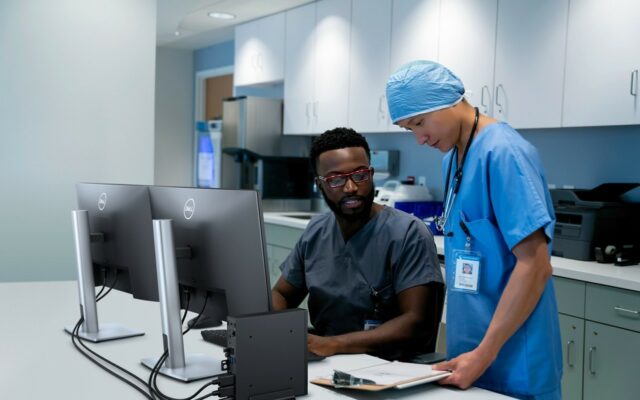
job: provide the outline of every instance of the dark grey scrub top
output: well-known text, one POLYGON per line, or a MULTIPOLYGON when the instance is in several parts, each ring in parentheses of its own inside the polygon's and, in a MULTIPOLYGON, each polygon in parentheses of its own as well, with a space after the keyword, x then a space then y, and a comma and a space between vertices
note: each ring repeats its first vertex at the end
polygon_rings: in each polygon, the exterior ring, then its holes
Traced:
MULTIPOLYGON (((309 293, 308 307, 312 324, 320 335, 329 336, 364 330, 364 320, 372 318, 374 305, 371 295, 371 286, 380 293, 386 303, 395 301, 398 293, 409 288, 433 282, 443 282, 435 245, 432 234, 422 221, 408 214, 389 207, 385 208, 345 243, 334 214, 330 212, 312 219, 293 250, 280 267, 285 280, 297 288, 306 288, 309 293)), ((399 314, 397 310, 388 320, 399 314)))

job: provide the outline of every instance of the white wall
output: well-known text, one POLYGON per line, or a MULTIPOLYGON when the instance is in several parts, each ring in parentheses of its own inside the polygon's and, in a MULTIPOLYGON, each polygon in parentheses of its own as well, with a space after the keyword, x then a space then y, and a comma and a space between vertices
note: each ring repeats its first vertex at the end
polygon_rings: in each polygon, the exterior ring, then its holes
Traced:
POLYGON ((84 181, 151 184, 153 180, 153 135, 156 1, 152 0, 1 0, 0 6, 0 281, 75 279, 70 210, 76 206, 74 183, 84 181))
POLYGON ((173 49, 158 47, 156 55, 155 135, 155 184, 162 185, 192 186, 194 117, 193 106, 194 99, 193 68, 193 51, 173 49))

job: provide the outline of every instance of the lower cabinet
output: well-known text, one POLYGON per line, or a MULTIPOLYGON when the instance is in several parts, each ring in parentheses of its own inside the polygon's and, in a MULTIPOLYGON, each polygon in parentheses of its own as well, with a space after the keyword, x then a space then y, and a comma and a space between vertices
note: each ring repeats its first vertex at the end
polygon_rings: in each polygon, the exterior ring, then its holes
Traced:
MULTIPOLYGON (((303 229, 293 228, 276 224, 265 223, 265 236, 267 248, 268 262, 270 281, 272 287, 276 284, 281 275, 280 266, 285 260, 293 249, 299 238, 303 234, 303 229)), ((306 297, 301 304, 300 308, 308 309, 306 297)))
POLYGON ((564 400, 597 400, 608 399, 623 400, 640 399, 640 381, 637 367, 640 363, 640 330, 637 325, 640 321, 640 293, 632 291, 563 278, 554 277, 558 303, 559 319, 563 348, 563 367, 562 394, 564 400))
POLYGON ((562 342, 564 351, 563 356, 563 367, 562 392, 564 400, 582 400, 583 372, 584 326, 585 323, 583 319, 563 314, 559 314, 559 319, 562 342))
POLYGON ((584 364, 584 375, 583 399, 588 400, 615 399, 620 400, 636 400, 640 398, 640 375, 638 371, 640 360, 640 333, 592 322, 586 321, 585 329, 584 364))

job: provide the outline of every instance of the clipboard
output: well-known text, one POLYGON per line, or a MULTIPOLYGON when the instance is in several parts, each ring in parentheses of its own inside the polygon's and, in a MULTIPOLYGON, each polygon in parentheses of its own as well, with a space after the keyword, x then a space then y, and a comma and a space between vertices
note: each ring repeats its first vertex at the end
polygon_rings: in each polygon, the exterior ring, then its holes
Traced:
POLYGON ((399 362, 395 361, 392 362, 386 362, 362 368, 346 371, 357 379, 364 379, 376 382, 376 377, 380 377, 377 383, 368 383, 352 385, 336 385, 331 377, 325 377, 313 379, 309 382, 319 385, 335 388, 341 388, 368 391, 380 391, 392 388, 402 389, 427 383, 437 381, 451 375, 451 372, 445 371, 432 371, 430 365, 399 362))

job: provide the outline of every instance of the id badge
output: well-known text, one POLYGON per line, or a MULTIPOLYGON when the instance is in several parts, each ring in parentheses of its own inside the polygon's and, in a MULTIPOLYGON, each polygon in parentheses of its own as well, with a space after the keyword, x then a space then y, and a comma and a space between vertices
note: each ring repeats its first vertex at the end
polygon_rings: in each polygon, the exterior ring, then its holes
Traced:
POLYGON ((364 327, 363 327, 365 331, 372 330, 376 328, 382 324, 382 321, 378 320, 368 319, 364 321, 364 327))
POLYGON ((478 252, 466 250, 456 250, 454 254, 455 269, 454 272, 454 281, 452 286, 452 290, 462 291, 470 293, 477 294, 479 289, 479 281, 481 265, 481 254, 478 252))

